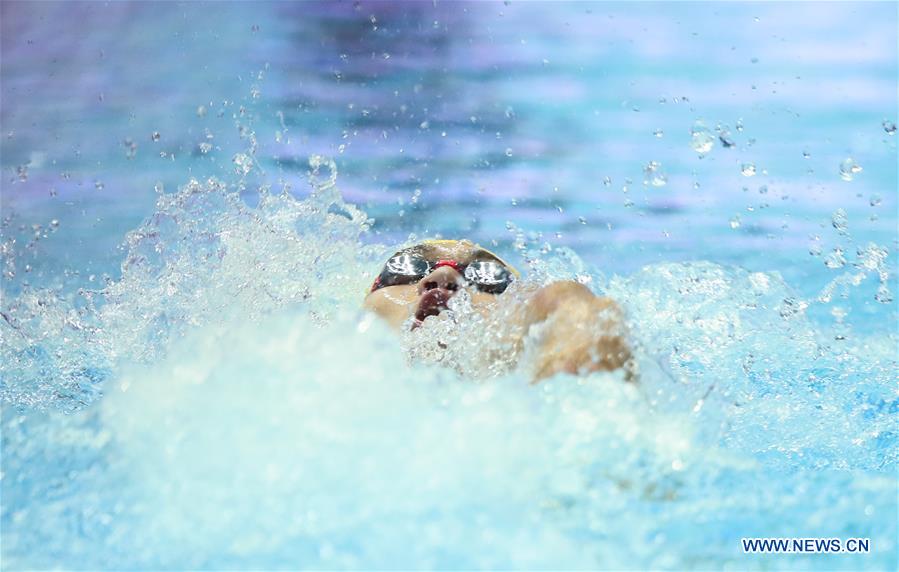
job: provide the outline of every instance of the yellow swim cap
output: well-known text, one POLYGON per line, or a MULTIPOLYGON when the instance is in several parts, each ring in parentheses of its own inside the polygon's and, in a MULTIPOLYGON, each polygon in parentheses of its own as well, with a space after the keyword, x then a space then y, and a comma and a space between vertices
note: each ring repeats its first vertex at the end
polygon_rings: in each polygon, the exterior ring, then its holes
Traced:
POLYGON ((466 239, 457 240, 455 239, 426 239, 419 244, 439 245, 437 246, 451 247, 460 243, 467 243, 476 248, 486 253, 495 258, 508 268, 516 278, 520 278, 520 272, 513 266, 491 251, 478 244, 473 243, 466 239))

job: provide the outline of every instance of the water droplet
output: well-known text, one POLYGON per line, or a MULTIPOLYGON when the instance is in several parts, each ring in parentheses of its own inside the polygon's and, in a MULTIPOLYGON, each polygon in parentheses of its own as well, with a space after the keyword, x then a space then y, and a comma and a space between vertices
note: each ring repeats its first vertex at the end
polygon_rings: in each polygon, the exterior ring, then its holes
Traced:
POLYGON ((27 181, 28 177, 28 165, 18 165, 16 168, 17 175, 20 181, 23 182, 27 181))
POLYGON ((157 142, 160 140, 161 136, 159 132, 158 131, 154 131, 151 136, 151 140, 155 142, 157 142))
POLYGON ((650 161, 644 168, 644 184, 650 184, 655 187, 665 186, 667 182, 667 176, 661 172, 661 163, 654 161, 650 161))
POLYGON ((513 150, 510 148, 506 148, 505 153, 506 156, 508 157, 512 157, 513 155, 513 150))
POLYGON ((805 159, 809 159, 811 156, 810 152, 808 150, 804 150, 802 153, 803 158, 805 159))
POLYGON ((881 303, 886 304, 893 302, 893 297, 892 293, 886 283, 881 282, 879 286, 877 291, 875 295, 875 300, 881 303))
POLYGON ((869 202, 870 206, 875 207, 879 206, 881 204, 882 200, 881 196, 879 194, 875 194, 870 197, 869 202))
POLYGON ((836 247, 826 258, 824 264, 829 268, 834 269, 841 268, 846 265, 846 260, 843 254, 843 250, 839 247, 836 247))
POLYGON ((820 242, 820 237, 816 235, 810 235, 809 254, 813 256, 820 256, 822 252, 822 248, 820 242))
POLYGON ((123 142, 123 147, 126 149, 125 154, 127 159, 131 160, 136 156, 137 144, 130 138, 126 138, 123 142))
POLYGON ((428 129, 429 127, 429 123, 426 119, 425 121, 422 121, 419 126, 420 129, 428 129))
POLYGON ((741 118, 736 121, 735 127, 738 132, 742 132, 744 130, 744 126, 741 118))
POLYGON ((729 131, 723 130, 719 135, 719 140, 724 148, 733 148, 736 144, 730 136, 729 131))
POLYGON ((505 114, 506 118, 511 119, 515 118, 516 115, 514 109, 510 106, 508 106, 505 110, 505 114))
POLYGON ((715 138, 707 127, 700 121, 696 121, 691 130, 691 148, 701 156, 703 156, 713 149, 715 138))
POLYGON ((257 32, 260 30, 260 26, 257 24, 253 24, 251 27, 251 31, 253 32, 257 32))
POLYGON ((848 226, 848 221, 846 213, 844 209, 838 208, 832 215, 832 220, 831 218, 832 226, 842 235, 846 235, 848 226))
POLYGON ((52 219, 50 222, 50 226, 54 228, 58 228, 60 224, 59 220, 57 219, 52 219))
POLYGON ((607 176, 603 178, 603 185, 607 187, 611 186, 612 182, 612 181, 611 177, 607 176))
POLYGON ((657 138, 662 138, 664 135, 664 133, 662 129, 657 129, 653 131, 653 135, 657 138))
POLYGON ((887 134, 892 136, 896 134, 897 129, 896 125, 892 121, 884 120, 882 124, 884 130, 887 134))
POLYGON ((758 188, 758 192, 761 194, 766 194, 768 193, 768 189, 767 185, 762 185, 758 188))
POLYGON ((752 64, 757 64, 759 60, 758 59, 757 57, 752 57, 750 61, 751 61, 752 64))
POLYGON ((102 181, 96 180, 94 183, 95 189, 99 191, 103 190, 105 187, 104 183, 102 181))
POLYGON ((577 218, 579 219, 577 220, 581 223, 579 224, 586 225, 587 223, 587 221, 585 217, 581 216, 577 218))
POLYGON ((741 225, 741 219, 739 215, 733 215, 735 216, 731 218, 729 222, 730 226, 732 229, 736 229, 740 227, 741 225))
POLYGON ((756 173, 756 168, 755 164, 751 163, 743 163, 741 166, 741 172, 743 176, 748 177, 753 177, 756 173))
POLYGON ((204 141, 204 142, 199 143, 198 146, 199 151, 203 154, 207 154, 213 147, 210 143, 204 141))
POLYGON ((250 173, 253 168, 253 161, 251 157, 242 153, 238 153, 233 156, 232 161, 236 167, 237 174, 246 175, 250 173))
POLYGON ((316 192, 322 196, 326 196, 325 190, 335 192, 337 179, 338 176, 336 162, 329 158, 318 154, 314 154, 309 157, 308 163, 310 167, 307 174, 310 184, 314 187, 316 192))
POLYGON ((861 166, 856 161, 850 157, 847 157, 840 165, 840 175, 842 179, 847 182, 852 181, 855 175, 863 170, 861 166))

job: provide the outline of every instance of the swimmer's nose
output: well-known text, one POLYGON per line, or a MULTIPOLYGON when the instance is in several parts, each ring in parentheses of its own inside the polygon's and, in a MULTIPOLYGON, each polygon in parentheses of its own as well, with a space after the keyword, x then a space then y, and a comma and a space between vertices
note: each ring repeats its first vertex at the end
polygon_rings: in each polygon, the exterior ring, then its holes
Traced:
POLYGON ((460 273, 450 266, 440 266, 431 272, 419 281, 417 288, 419 294, 435 289, 443 289, 452 292, 458 290, 462 277, 460 273))

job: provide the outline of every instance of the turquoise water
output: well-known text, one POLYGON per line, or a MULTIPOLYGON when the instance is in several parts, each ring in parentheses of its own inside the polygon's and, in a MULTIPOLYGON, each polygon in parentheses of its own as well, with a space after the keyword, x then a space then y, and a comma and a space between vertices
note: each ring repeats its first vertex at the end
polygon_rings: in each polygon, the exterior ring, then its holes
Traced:
MULTIPOLYGON (((439 568, 890 569, 896 566, 897 156, 897 8, 895 4, 614 4, 608 3, 72 4, 2 3, 2 340, 2 564, 5 569, 439 568), (472 237, 508 257, 537 281, 573 277, 617 299, 627 311, 643 375, 636 386, 607 375, 553 379, 532 388, 520 369, 477 380, 406 357, 409 348, 357 308, 380 263, 397 243, 433 235, 472 237), (873 551, 860 555, 744 555, 743 537, 870 537, 873 551)), ((479 340, 459 337, 450 354, 458 357, 479 340)), ((471 317, 459 308, 460 331, 472 331, 471 317)))

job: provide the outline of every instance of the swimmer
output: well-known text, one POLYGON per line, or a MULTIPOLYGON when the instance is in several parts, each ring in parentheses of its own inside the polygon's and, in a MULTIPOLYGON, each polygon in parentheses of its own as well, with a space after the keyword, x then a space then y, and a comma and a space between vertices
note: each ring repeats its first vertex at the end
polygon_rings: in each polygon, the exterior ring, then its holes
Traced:
POLYGON ((489 251, 467 240, 431 240, 398 251, 388 259, 364 301, 364 307, 381 317, 397 330, 420 328, 426 321, 442 319, 451 299, 464 289, 470 297, 472 308, 488 319, 490 334, 503 339, 518 348, 517 356, 527 339, 535 340, 531 378, 536 382, 562 372, 581 375, 596 371, 611 371, 624 368, 627 380, 633 376, 631 355, 621 310, 612 299, 595 295, 582 284, 572 281, 557 281, 541 287, 525 284, 513 267, 489 251))

